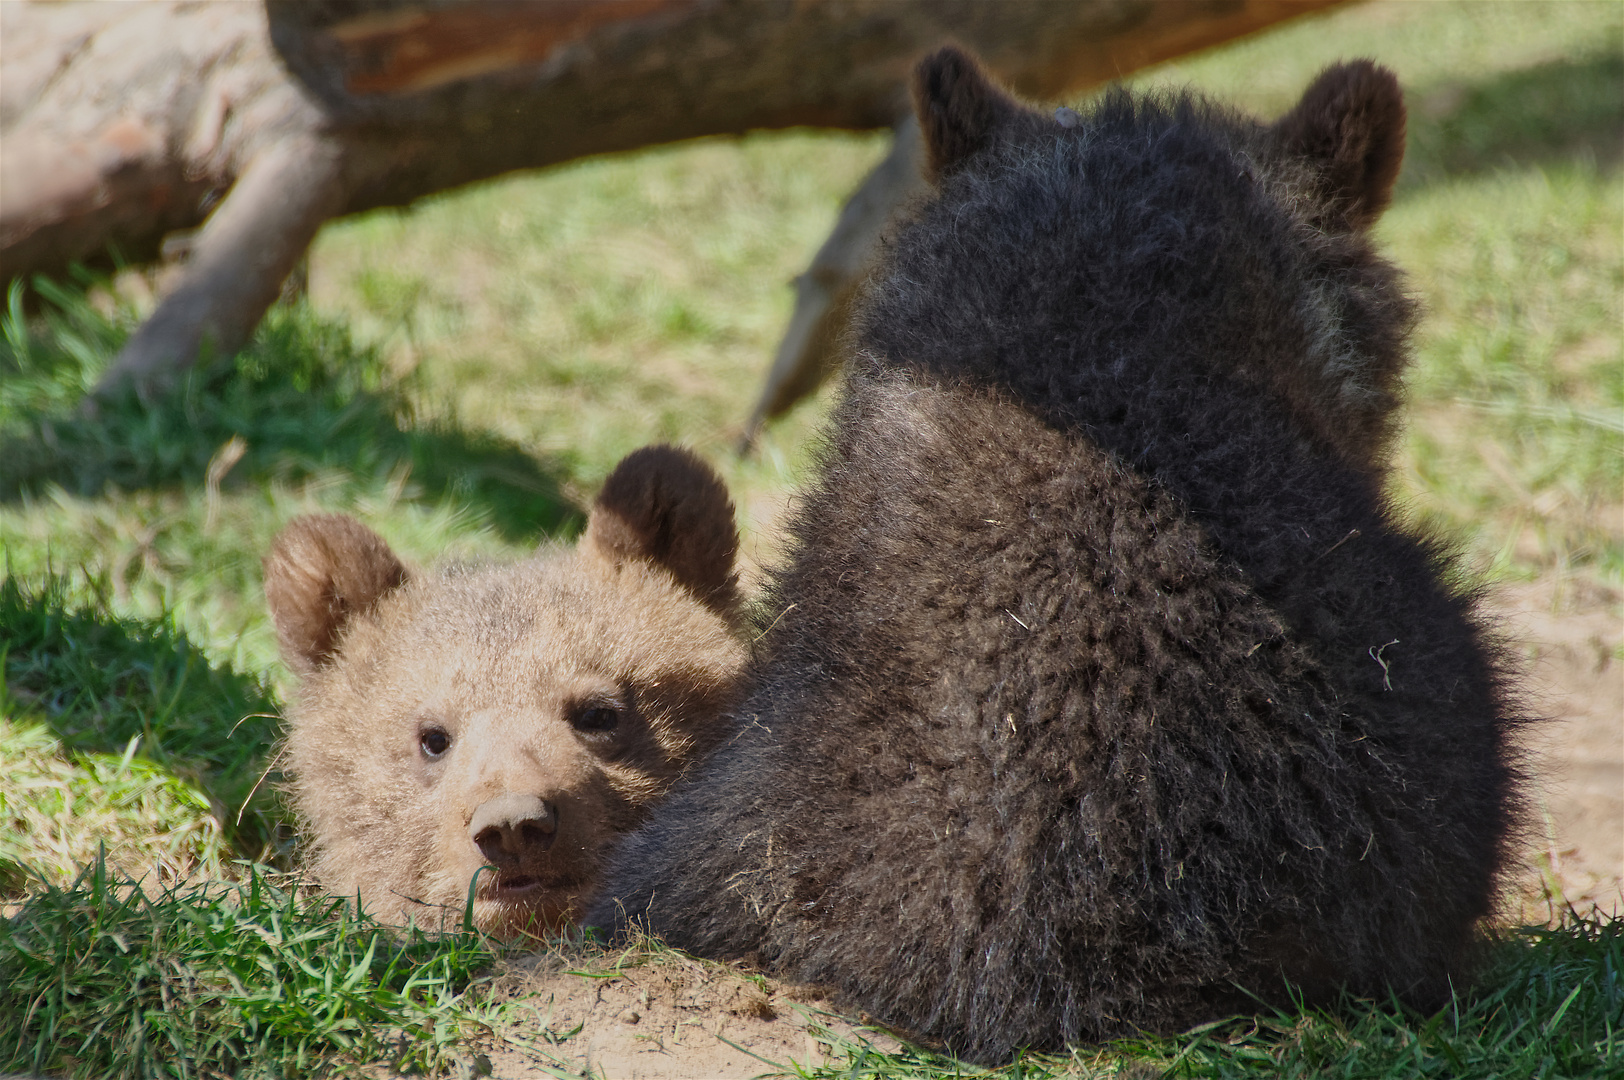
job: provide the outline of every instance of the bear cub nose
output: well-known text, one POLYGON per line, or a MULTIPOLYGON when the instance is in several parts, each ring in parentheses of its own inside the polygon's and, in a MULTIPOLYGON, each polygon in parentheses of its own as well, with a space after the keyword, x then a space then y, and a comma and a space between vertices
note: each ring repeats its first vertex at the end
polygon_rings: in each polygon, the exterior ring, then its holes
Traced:
POLYGON ((498 868, 510 868, 537 857, 551 846, 556 834, 557 810, 551 803, 539 797, 509 792, 491 799, 480 805, 473 814, 469 828, 471 838, 486 859, 498 868))

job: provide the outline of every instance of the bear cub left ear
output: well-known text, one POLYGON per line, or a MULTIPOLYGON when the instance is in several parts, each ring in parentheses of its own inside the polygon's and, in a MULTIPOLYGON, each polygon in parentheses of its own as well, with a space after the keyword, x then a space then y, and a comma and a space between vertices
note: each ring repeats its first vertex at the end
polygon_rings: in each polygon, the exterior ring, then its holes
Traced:
POLYGON ((741 600, 734 567, 738 546, 733 507, 723 481, 708 464, 686 449, 662 445, 642 448, 623 459, 606 481, 593 506, 583 542, 613 563, 644 561, 663 568, 696 597, 730 621, 736 620, 741 600))
POLYGON ((950 44, 920 59, 913 74, 912 95, 926 150, 925 174, 929 181, 938 182, 992 143, 1003 129, 1031 117, 1031 111, 992 81, 968 52, 950 44))
POLYGON ((1273 125, 1276 142, 1287 152, 1310 161, 1319 174, 1319 197, 1352 229, 1368 228, 1388 206, 1405 150, 1406 112, 1398 80, 1392 72, 1366 59, 1328 67, 1307 89, 1297 105, 1273 125))
POLYGON ((404 586, 410 578, 407 569, 382 538, 353 518, 338 514, 317 514, 297 517, 278 534, 263 564, 266 595, 284 661, 300 677, 310 676, 336 658, 343 635, 356 618, 372 611, 382 598, 404 586))

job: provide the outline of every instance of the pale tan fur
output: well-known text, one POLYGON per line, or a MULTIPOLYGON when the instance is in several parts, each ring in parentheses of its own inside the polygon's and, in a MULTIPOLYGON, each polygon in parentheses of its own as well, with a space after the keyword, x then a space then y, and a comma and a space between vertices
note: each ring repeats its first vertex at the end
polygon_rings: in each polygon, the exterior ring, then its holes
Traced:
POLYGON ((548 547, 521 563, 415 574, 389 568, 389 548, 352 519, 328 516, 299 519, 282 532, 267 560, 267 593, 289 665, 304 675, 291 711, 286 753, 289 789, 310 846, 312 869, 327 890, 360 896, 367 910, 391 922, 438 926, 458 923, 477 871, 473 912, 478 927, 505 936, 555 929, 577 917, 598 883, 602 858, 614 838, 642 821, 651 802, 715 743, 747 652, 739 639, 732 508, 714 475, 687 454, 657 447, 627 459, 600 499, 586 534, 575 548, 548 547), (507 879, 494 870, 469 829, 478 808, 506 792, 541 798, 552 811, 556 834, 507 879), (609 707, 619 719, 612 732, 581 730, 583 710, 609 707), (642 495, 606 508, 609 488, 631 473, 642 495), (343 594, 346 579, 380 583, 377 596, 343 594), (448 748, 435 758, 424 747, 429 729, 443 733, 448 748), (651 537, 641 548, 626 535, 651 537))

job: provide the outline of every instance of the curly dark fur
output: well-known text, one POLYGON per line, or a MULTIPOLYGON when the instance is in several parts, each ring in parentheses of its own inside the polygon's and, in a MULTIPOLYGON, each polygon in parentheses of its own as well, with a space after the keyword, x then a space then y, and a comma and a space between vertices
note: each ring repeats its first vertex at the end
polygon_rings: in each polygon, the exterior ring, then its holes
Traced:
POLYGON ((1395 80, 1368 62, 1329 69, 1280 125, 1265 127, 1192 96, 1140 97, 1114 91, 1070 128, 1009 104, 962 53, 947 49, 921 63, 918 88, 939 188, 896 233, 869 289, 823 467, 793 526, 794 558, 772 584, 762 641, 735 738, 623 845, 589 924, 639 923, 697 954, 748 958, 978 1061, 1143 1028, 1173 1030, 1254 1005, 1236 985, 1281 1002, 1289 984, 1320 1001, 1342 988, 1433 1005, 1467 972, 1476 923, 1492 912, 1519 811, 1507 678, 1442 550, 1397 524, 1380 491, 1413 305, 1362 231, 1387 202, 1405 117, 1395 80))

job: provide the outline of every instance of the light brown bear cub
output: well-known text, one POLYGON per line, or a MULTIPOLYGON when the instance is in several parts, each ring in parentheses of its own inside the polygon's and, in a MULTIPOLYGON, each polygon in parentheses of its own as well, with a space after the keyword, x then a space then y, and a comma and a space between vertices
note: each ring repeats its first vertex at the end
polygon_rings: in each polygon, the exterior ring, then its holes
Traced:
POLYGON ((693 455, 671 447, 649 447, 623 459, 595 502, 585 534, 573 549, 549 547, 516 564, 410 572, 377 534, 345 515, 302 516, 279 533, 265 562, 266 593, 285 663, 299 676, 285 753, 291 793, 312 849, 313 870, 330 892, 360 895, 367 910, 388 921, 438 927, 459 922, 476 872, 473 915, 481 930, 507 937, 555 929, 576 919, 597 888, 603 856, 613 840, 636 824, 685 767, 714 747, 746 657, 734 563, 738 543, 731 502, 719 477, 693 455))

